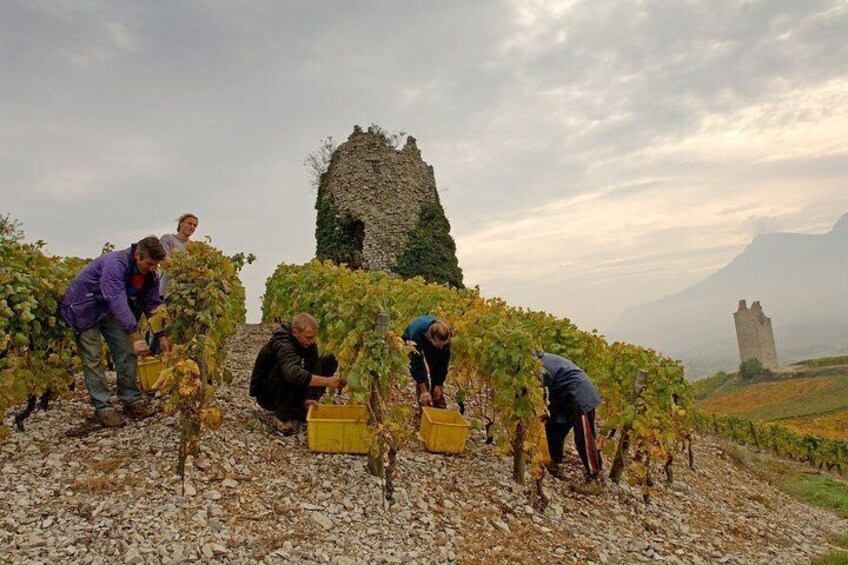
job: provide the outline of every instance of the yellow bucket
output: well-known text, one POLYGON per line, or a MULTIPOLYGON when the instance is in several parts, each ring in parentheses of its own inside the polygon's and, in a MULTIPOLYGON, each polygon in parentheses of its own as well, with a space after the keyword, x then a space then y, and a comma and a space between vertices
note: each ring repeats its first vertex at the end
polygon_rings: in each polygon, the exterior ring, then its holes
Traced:
POLYGON ((310 406, 307 416, 307 424, 308 446, 311 451, 333 453, 347 453, 364 454, 369 452, 370 436, 368 429, 368 416, 367 407, 363 405, 319 405, 310 406))
POLYGON ((164 366, 158 358, 154 357, 146 357, 148 358, 138 359, 138 369, 137 373, 139 386, 143 392, 150 392, 155 390, 154 385, 158 379, 162 370, 164 370, 164 366))
POLYGON ((440 409, 429 407, 423 407, 420 432, 425 445, 428 451, 439 453, 462 453, 465 449, 469 431, 469 424, 458 411, 440 409))

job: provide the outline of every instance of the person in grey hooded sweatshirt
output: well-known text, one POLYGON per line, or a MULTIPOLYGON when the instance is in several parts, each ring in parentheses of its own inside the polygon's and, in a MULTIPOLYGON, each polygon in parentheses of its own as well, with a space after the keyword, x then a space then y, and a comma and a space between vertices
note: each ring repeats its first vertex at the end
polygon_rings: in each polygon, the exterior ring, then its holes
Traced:
POLYGON ((545 428, 551 460, 550 473, 559 479, 565 477, 562 467, 564 442, 569 432, 573 429, 575 445, 583 463, 587 479, 585 483, 571 486, 573 490, 582 494, 598 494, 600 490, 599 478, 602 465, 601 457, 596 445, 595 410, 602 402, 598 390, 583 370, 567 358, 542 352, 536 352, 544 367, 543 382, 549 400, 548 409, 549 415, 545 422, 545 428))

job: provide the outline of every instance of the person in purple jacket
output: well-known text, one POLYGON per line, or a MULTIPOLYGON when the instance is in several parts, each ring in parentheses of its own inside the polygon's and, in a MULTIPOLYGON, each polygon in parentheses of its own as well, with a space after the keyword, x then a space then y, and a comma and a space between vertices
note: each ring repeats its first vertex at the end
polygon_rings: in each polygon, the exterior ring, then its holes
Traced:
MULTIPOLYGON (((93 261, 77 275, 64 295, 60 305, 61 316, 72 328, 83 364, 85 383, 94 406, 96 419, 106 427, 120 427, 126 422, 115 410, 111 402, 102 361, 102 335, 111 353, 117 373, 117 396, 123 403, 128 414, 136 418, 146 418, 155 412, 144 399, 138 387, 136 356, 151 355, 148 346, 139 330, 138 323, 142 315, 150 316, 161 303, 159 295, 159 279, 156 269, 166 254, 158 238, 149 235, 129 248, 104 254, 93 261)), ((170 350, 170 344, 163 333, 156 336, 164 350, 170 350)))

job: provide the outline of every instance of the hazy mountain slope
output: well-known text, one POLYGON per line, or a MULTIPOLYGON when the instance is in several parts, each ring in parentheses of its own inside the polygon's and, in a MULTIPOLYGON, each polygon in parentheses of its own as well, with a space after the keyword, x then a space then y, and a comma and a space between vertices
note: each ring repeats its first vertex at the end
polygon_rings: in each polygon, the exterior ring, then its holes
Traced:
POLYGON ((782 363, 801 357, 848 351, 848 214, 844 214, 830 233, 819 235, 776 233, 759 236, 732 262, 706 279, 674 295, 627 310, 611 334, 615 338, 646 344, 683 359, 691 370, 689 376, 699 376, 714 369, 735 367, 739 363, 732 315, 740 299, 760 300, 767 315, 772 318, 779 358, 782 363))

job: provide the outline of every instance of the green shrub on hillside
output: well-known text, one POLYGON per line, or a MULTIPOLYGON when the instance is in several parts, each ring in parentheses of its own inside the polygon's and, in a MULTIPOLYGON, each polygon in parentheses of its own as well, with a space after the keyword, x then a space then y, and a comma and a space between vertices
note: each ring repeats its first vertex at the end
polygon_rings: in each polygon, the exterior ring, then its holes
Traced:
POLYGON ((767 377, 772 375, 771 371, 763 366, 759 359, 752 358, 741 362, 739 369, 739 374, 743 380, 752 380, 756 378, 767 377))

